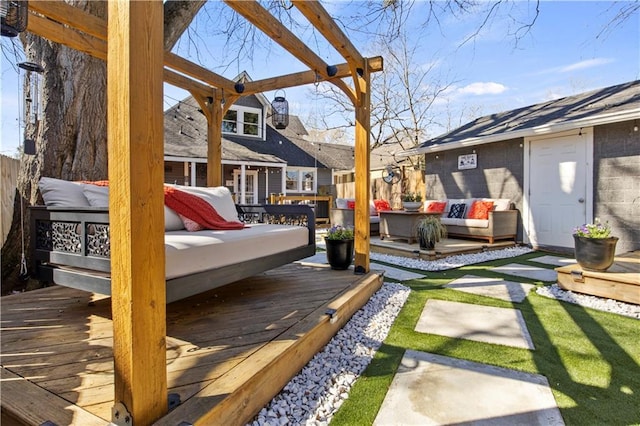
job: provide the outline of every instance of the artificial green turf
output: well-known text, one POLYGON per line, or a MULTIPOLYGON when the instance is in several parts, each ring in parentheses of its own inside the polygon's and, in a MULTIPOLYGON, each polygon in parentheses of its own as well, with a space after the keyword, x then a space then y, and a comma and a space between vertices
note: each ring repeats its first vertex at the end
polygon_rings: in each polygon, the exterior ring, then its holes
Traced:
POLYGON ((540 296, 533 290, 522 303, 512 303, 497 299, 469 294, 442 287, 447 283, 466 274, 503 278, 542 285, 548 284, 491 272, 489 268, 510 263, 541 265, 529 262, 541 253, 532 253, 522 256, 462 267, 455 270, 428 273, 426 278, 403 283, 413 290, 391 329, 387 338, 368 367, 353 387, 347 400, 331 421, 331 425, 371 425, 374 420, 406 349, 410 349, 479 362, 546 376, 566 425, 640 425, 640 321, 629 317, 598 311, 540 296), (436 299, 501 307, 513 307, 521 311, 536 349, 530 350, 415 332, 414 328, 427 300, 436 299))

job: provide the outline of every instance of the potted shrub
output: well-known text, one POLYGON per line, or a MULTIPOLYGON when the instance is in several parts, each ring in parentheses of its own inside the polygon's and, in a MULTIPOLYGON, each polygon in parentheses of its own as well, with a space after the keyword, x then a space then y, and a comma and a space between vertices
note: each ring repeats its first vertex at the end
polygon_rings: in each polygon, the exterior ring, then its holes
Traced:
POLYGON ((583 270, 604 272, 614 263, 615 251, 618 237, 611 236, 611 229, 608 223, 602 224, 597 217, 593 224, 585 224, 575 228, 573 232, 575 255, 576 260, 583 270))
POLYGON ((422 195, 417 193, 410 192, 402 195, 402 200, 403 208, 407 211, 418 211, 422 204, 422 195))
POLYGON ((439 217, 433 216, 427 216, 420 218, 416 225, 416 235, 421 249, 433 250, 435 246, 435 243, 446 237, 447 233, 446 226, 442 224, 439 217))
POLYGON ((325 241, 327 260, 331 267, 331 269, 340 270, 348 269, 352 262, 354 251, 354 233, 353 228, 340 225, 333 225, 328 231, 325 237, 325 241))

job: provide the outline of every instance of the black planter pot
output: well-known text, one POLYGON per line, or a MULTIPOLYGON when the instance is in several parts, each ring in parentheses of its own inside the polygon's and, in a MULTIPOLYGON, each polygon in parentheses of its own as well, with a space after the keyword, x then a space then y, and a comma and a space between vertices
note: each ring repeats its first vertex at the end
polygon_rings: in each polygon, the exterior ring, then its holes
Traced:
POLYGON ((575 256, 576 260, 583 270, 603 272, 607 270, 614 262, 615 250, 618 239, 617 237, 601 238, 592 238, 582 237, 574 235, 574 240, 575 256))
POLYGON ((354 251, 354 239, 346 240, 331 240, 325 238, 327 260, 331 267, 331 269, 338 270, 343 270, 348 269, 352 262, 354 251))

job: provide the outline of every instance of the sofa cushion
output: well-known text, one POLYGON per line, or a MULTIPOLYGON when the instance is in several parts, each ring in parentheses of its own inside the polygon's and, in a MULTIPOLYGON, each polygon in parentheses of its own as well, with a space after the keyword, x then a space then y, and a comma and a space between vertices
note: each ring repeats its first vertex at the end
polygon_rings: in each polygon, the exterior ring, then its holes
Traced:
POLYGON ((473 202, 466 218, 473 219, 488 219, 489 211, 493 210, 494 205, 493 201, 483 201, 477 200, 473 202))
POLYGON ((51 207, 89 207, 90 204, 83 192, 84 184, 80 182, 75 182, 46 177, 42 177, 38 182, 38 186, 41 192, 45 205, 51 207))
POLYGON ((341 209, 347 209, 348 207, 348 201, 355 201, 354 199, 344 198, 336 198, 336 208, 341 209))
POLYGON ((489 224, 488 220, 475 219, 455 218, 441 218, 441 223, 447 226, 463 226, 471 228, 487 228, 489 224))
POLYGON ((460 219, 465 217, 464 216, 466 209, 466 204, 462 203, 456 203, 451 205, 447 218, 456 218, 460 219))
POLYGON ((434 213, 444 213, 447 206, 447 202, 446 200, 444 201, 433 201, 426 204, 425 212, 434 213))
POLYGON ((373 200, 373 202, 375 206, 376 213, 380 212, 381 211, 390 211, 391 207, 388 201, 383 199, 375 199, 377 200, 373 200))
POLYGON ((493 201, 494 205, 493 210, 496 211, 505 211, 510 210, 511 206, 511 200, 509 199, 483 199, 483 201, 493 201))

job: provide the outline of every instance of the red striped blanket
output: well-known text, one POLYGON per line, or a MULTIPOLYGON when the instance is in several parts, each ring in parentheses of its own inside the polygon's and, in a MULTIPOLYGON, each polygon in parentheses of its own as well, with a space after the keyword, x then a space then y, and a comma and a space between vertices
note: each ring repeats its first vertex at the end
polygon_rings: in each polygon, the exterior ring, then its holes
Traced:
POLYGON ((164 191, 165 205, 173 210, 177 213, 197 223, 206 229, 221 230, 233 230, 242 229, 246 226, 242 222, 236 221, 228 221, 218 214, 214 207, 206 201, 197 196, 177 189, 169 186, 164 186, 164 191))

